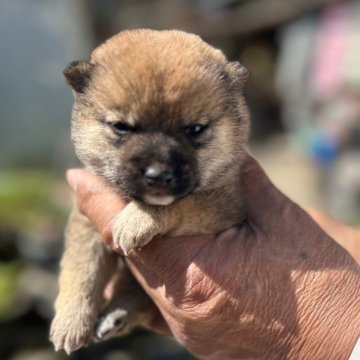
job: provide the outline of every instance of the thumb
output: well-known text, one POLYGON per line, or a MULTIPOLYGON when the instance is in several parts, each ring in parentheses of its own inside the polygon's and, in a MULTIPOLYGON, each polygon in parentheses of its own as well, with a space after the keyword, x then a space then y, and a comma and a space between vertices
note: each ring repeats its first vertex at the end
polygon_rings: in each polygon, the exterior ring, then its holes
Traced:
POLYGON ((90 221, 100 233, 103 239, 107 244, 111 245, 112 241, 112 225, 115 217, 126 205, 126 201, 119 196, 114 190, 108 187, 96 176, 90 172, 84 169, 72 169, 67 171, 66 175, 68 183, 73 191, 75 196, 77 206, 82 213, 88 217, 90 221))

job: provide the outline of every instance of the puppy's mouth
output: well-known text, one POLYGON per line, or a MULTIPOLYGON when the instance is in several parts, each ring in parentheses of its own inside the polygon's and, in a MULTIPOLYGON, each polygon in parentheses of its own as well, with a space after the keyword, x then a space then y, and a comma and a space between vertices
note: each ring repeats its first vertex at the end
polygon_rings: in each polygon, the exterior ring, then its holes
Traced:
POLYGON ((144 203, 149 205, 162 206, 167 206, 172 204, 179 200, 180 200, 191 194, 195 189, 197 186, 197 184, 192 185, 194 186, 189 187, 185 190, 176 193, 164 192, 158 191, 160 192, 145 192, 141 195, 138 198, 138 200, 144 203))
POLYGON ((148 205, 163 206, 168 206, 192 193, 198 185, 196 173, 188 171, 180 171, 164 170, 160 171, 151 167, 146 171, 131 171, 125 174, 125 176, 119 177, 117 184, 119 187, 128 197, 140 202, 148 205))
POLYGON ((169 191, 158 189, 148 189, 141 186, 134 186, 136 182, 130 182, 132 186, 126 186, 122 181, 116 181, 115 185, 117 189, 123 197, 125 197, 129 200, 133 199, 137 201, 148 205, 163 206, 168 206, 192 193, 196 187, 196 183, 192 186, 187 187, 177 191, 169 191))
POLYGON ((163 191, 146 191, 144 188, 143 191, 136 192, 132 197, 136 200, 145 204, 156 206, 168 206, 184 198, 192 193, 196 189, 197 183, 192 186, 186 187, 186 189, 182 189, 182 191, 173 192, 163 191))
POLYGON ((143 198, 144 202, 150 205, 165 206, 171 205, 176 199, 176 197, 175 196, 167 195, 144 195, 143 198))

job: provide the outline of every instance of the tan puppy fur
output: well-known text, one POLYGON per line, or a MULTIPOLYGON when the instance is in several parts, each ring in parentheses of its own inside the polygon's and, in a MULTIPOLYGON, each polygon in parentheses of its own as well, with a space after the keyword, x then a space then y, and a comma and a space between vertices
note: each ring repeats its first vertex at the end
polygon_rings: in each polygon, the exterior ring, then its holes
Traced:
MULTIPOLYGON (((84 164, 130 201, 124 210, 117 216, 113 230, 114 246, 121 248, 125 254, 145 245, 157 235, 177 235, 216 233, 241 222, 242 212, 241 192, 239 184, 239 170, 244 157, 249 125, 248 114, 242 93, 247 74, 246 70, 237 62, 229 62, 221 52, 205 43, 197 36, 178 31, 133 30, 121 32, 93 51, 90 61, 73 62, 64 72, 67 80, 73 90, 75 101, 72 122, 72 136, 77 154, 84 164)), ((86 218, 75 211, 69 223, 60 279, 60 291, 55 305, 56 315, 52 325, 51 338, 56 348, 70 352, 86 344, 92 339, 95 325, 102 307, 103 290, 116 269, 116 257, 104 246, 86 218)), ((132 306, 136 309, 141 301, 136 300, 132 306)))

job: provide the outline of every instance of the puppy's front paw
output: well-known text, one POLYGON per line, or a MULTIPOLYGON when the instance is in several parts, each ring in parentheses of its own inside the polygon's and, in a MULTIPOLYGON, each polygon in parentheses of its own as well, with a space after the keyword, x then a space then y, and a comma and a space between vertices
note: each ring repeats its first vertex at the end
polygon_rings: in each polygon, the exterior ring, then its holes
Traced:
POLYGON ((120 248, 126 256, 134 249, 142 247, 152 240, 155 236, 159 234, 160 230, 158 225, 154 218, 148 213, 142 211, 130 203, 116 218, 113 227, 113 243, 116 248, 120 248))
POLYGON ((54 345, 55 351, 58 351, 62 349, 68 354, 86 345, 92 340, 93 334, 93 330, 95 325, 96 319, 90 308, 88 311, 82 311, 81 306, 79 307, 73 306, 72 309, 62 309, 61 311, 57 311, 56 315, 52 322, 50 332, 50 339, 54 345))

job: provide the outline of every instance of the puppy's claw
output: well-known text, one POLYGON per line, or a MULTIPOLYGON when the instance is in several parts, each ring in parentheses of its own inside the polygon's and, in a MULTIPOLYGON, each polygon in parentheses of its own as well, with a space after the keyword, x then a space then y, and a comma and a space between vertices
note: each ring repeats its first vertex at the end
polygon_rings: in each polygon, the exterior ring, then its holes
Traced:
POLYGON ((91 337, 76 336, 74 337, 67 336, 63 339, 60 334, 55 334, 57 335, 52 336, 51 341, 53 342, 55 351, 57 352, 61 350, 64 350, 68 355, 82 347, 87 346, 91 339, 91 337))
POLYGON ((121 244, 117 248, 121 250, 124 255, 124 256, 128 256, 132 251, 136 250, 141 249, 141 246, 143 246, 147 244, 152 238, 152 236, 147 237, 145 241, 142 237, 138 236, 140 235, 135 235, 136 237, 130 241, 129 240, 129 239, 123 237, 123 235, 117 235, 120 239, 117 241, 121 244))
POLYGON ((126 256, 128 256, 132 251, 136 250, 137 252, 141 252, 142 248, 143 247, 137 246, 138 247, 134 246, 136 247, 133 247, 129 248, 131 247, 125 248, 127 247, 122 247, 121 250, 124 254, 126 256))
POLYGON ((51 325, 50 336, 50 340, 54 345, 55 351, 59 351, 63 349, 67 354, 69 354, 82 347, 87 346, 92 339, 92 334, 96 319, 94 317, 92 309, 87 309, 81 316, 81 306, 74 308, 74 312, 69 312, 61 311, 57 313, 51 325))
POLYGON ((82 347, 87 346, 91 339, 91 336, 85 336, 85 337, 81 335, 61 337, 60 333, 52 336, 51 341, 53 342, 55 351, 57 352, 61 350, 64 350, 68 355, 82 347))
POLYGON ((127 246, 129 247, 123 246, 122 245, 121 250, 124 254, 126 256, 127 256, 135 249, 135 245, 134 247, 132 246, 127 246))

